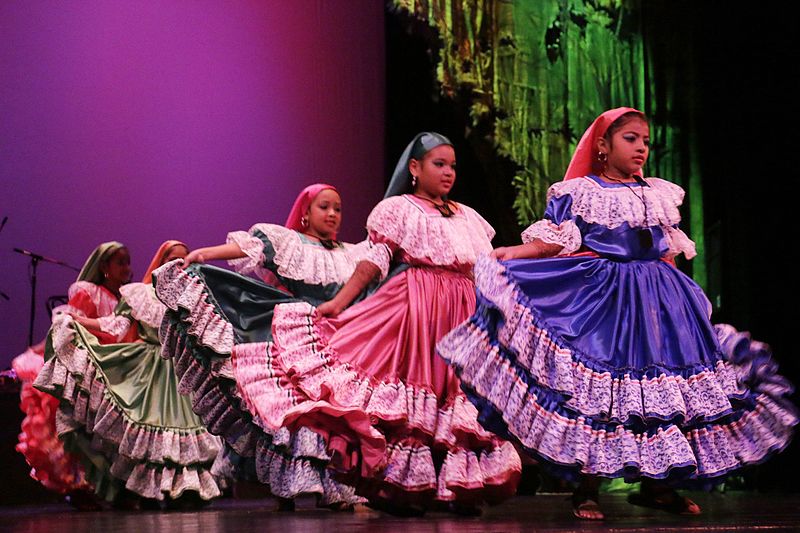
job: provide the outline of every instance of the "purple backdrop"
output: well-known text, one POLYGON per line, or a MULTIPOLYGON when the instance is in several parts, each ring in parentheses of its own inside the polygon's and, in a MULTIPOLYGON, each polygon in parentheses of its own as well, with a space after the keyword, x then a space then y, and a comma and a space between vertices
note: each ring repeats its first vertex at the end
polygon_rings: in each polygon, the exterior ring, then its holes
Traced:
MULTIPOLYGON (((257 221, 282 223, 298 190, 311 182, 327 181, 341 188, 344 201, 343 240, 360 240, 368 210, 380 199, 383 186, 384 48, 383 3, 373 0, 176 1, 170 2, 89 0, 73 1, 8 0, 0 4, 0 218, 10 217, 0 236, 0 287, 12 300, 0 300, 0 365, 4 368, 26 346, 29 305, 28 259, 10 251, 12 247, 23 247, 79 266, 98 242, 118 239, 130 247, 136 279, 140 277, 160 241, 174 237, 195 246, 222 243, 228 230, 245 229, 257 221)), ((35 340, 42 339, 50 322, 43 308, 46 296, 64 294, 75 273, 53 265, 40 265, 35 340)))

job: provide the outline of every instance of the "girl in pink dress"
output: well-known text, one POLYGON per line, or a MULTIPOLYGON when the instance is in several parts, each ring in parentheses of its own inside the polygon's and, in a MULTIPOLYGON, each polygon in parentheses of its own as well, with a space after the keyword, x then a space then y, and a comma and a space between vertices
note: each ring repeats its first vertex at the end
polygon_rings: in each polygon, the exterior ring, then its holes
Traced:
POLYGON ((513 494, 522 465, 513 446, 479 427, 476 409, 465 399, 454 372, 433 353, 436 342, 474 310, 475 294, 470 272, 479 254, 490 252, 494 231, 479 214, 467 206, 446 199, 455 179, 455 154, 450 140, 436 133, 420 133, 407 147, 397 166, 385 199, 376 206, 366 222, 372 249, 337 295, 317 308, 305 302, 277 305, 272 327, 274 343, 255 343, 233 348, 233 372, 242 397, 263 423, 273 428, 309 427, 324 436, 338 476, 352 485, 376 507, 400 514, 418 514, 431 507, 446 507, 457 512, 475 512, 480 502, 496 502, 513 494), (378 276, 386 277, 391 265, 393 274, 373 295, 348 308, 353 299, 378 276))

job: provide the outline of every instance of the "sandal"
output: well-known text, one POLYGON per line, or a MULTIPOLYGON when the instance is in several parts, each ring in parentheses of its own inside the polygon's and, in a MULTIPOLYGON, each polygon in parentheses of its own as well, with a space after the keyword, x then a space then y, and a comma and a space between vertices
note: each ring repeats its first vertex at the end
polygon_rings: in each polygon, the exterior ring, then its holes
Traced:
POLYGON ((689 498, 682 496, 672 489, 669 489, 650 494, 640 492, 628 494, 627 501, 631 504, 665 511, 672 514, 690 516, 700 515, 702 512, 699 506, 689 498))
POLYGON ((589 493, 577 491, 572 494, 571 498, 573 515, 578 519, 595 521, 604 520, 605 516, 600 507, 598 502, 599 498, 597 493, 589 493))

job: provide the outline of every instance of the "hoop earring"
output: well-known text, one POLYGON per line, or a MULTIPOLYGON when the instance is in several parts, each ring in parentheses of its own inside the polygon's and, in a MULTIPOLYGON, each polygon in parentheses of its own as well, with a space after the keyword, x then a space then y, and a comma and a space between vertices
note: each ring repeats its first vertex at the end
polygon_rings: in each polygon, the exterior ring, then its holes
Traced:
POLYGON ((598 161, 604 164, 606 163, 608 158, 606 153, 599 151, 597 155, 597 157, 598 161))

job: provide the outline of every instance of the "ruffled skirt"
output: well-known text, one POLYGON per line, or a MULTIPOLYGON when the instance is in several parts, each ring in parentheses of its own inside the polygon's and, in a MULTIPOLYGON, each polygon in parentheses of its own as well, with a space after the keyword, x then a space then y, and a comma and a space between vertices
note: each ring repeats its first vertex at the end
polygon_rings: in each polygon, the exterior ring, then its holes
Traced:
POLYGON ((205 501, 220 495, 223 481, 215 478, 209 471, 221 448, 220 440, 206 431, 201 422, 190 410, 188 399, 179 394, 170 362, 161 359, 158 345, 145 342, 103 345, 83 327, 64 316, 55 320, 48 337, 48 355, 52 354, 36 380, 35 387, 61 400, 56 419, 58 434, 68 448, 82 459, 89 479, 100 497, 112 501, 123 487, 143 497, 160 500, 179 497, 186 491, 194 491, 205 501))
POLYGON ((33 388, 33 382, 44 365, 43 355, 30 349, 13 359, 12 366, 22 381, 20 408, 25 413, 16 450, 22 453, 31 468, 30 475, 48 489, 63 494, 78 490, 91 490, 91 486, 86 479, 85 471, 78 457, 67 452, 56 431, 56 415, 59 405, 59 399, 33 388))
POLYGON ((215 471, 240 479, 255 474, 260 482, 268 485, 274 495, 285 498, 292 498, 301 494, 319 494, 319 505, 352 504, 364 501, 354 494, 353 488, 333 480, 327 468, 330 458, 321 435, 302 427, 295 431, 266 427, 248 408, 237 392, 229 355, 236 345, 247 346, 258 339, 267 342, 271 339, 272 314, 276 303, 297 301, 285 293, 250 278, 208 265, 193 265, 185 271, 174 265, 167 265, 156 271, 156 293, 168 309, 161 327, 162 356, 172 360, 180 391, 191 399, 192 410, 200 417, 210 432, 221 437, 227 449, 215 466, 215 471))
POLYGON ((389 279, 375 294, 345 311, 335 319, 318 318, 313 307, 303 302, 276 306, 273 327, 274 343, 256 343, 235 347, 232 354, 234 375, 242 398, 265 427, 310 428, 324 437, 337 477, 355 485, 358 493, 368 498, 427 507, 456 500, 478 503, 499 501, 514 494, 521 467, 519 457, 513 446, 479 427, 476 409, 467 401, 452 370, 433 353, 436 341, 473 311, 475 301, 473 284, 466 276, 446 269, 410 268, 389 279))
POLYGON ((523 449, 566 477, 585 474, 634 479, 641 476, 708 484, 743 466, 758 463, 787 446, 797 421, 796 411, 787 399, 793 387, 777 373, 767 347, 726 325, 712 326, 708 320, 709 305, 700 288, 678 270, 663 261, 618 262, 587 256, 499 262, 485 257, 474 266, 478 299, 476 313, 442 340, 437 351, 455 368, 472 403, 478 408, 483 426, 517 442, 523 449))

